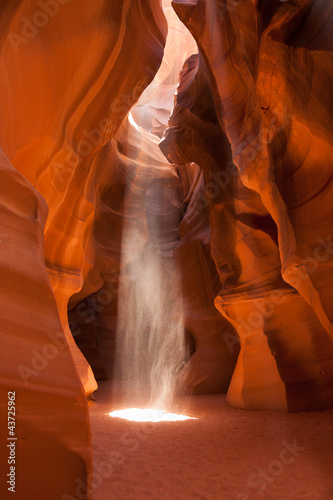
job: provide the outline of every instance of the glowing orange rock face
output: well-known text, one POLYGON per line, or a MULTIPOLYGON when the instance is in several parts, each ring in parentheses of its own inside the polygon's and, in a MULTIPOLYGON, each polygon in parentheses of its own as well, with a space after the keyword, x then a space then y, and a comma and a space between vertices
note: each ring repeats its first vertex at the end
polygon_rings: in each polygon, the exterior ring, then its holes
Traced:
MULTIPOLYGON (((18 499, 36 498, 36 483, 41 498, 58 499, 63 495, 76 498, 80 489, 80 498, 89 497, 89 476, 91 469, 89 427, 84 392, 91 393, 97 386, 91 369, 74 342, 67 322, 67 307, 69 299, 83 288, 83 297, 99 289, 103 281, 100 274, 108 271, 107 255, 110 247, 109 239, 97 238, 102 232, 95 220, 101 215, 104 173, 112 169, 106 162, 109 141, 115 134, 130 108, 154 76, 162 58, 166 32, 166 22, 158 1, 144 1, 94 2, 74 0, 21 1, 1 3, 1 65, 0 102, 2 125, 0 135, 0 145, 5 155, 1 163, 1 177, 3 188, 1 195, 2 259, 2 282, 1 305, 3 320, 5 349, 1 366, 1 406, 5 400, 5 390, 16 390, 18 394, 20 452, 17 465, 24 488, 16 493, 18 499), (69 472, 60 475, 59 469, 69 472)), ((119 242, 113 260, 119 265, 119 242)), ((122 231, 118 224, 113 231, 122 231)))
POLYGON ((184 67, 175 107, 160 147, 170 160, 179 163, 196 162, 205 171, 207 204, 210 208, 210 225, 213 255, 223 286, 215 301, 216 306, 237 331, 239 340, 228 339, 230 350, 240 342, 241 350, 227 396, 229 403, 238 407, 255 409, 264 408, 298 410, 329 408, 333 403, 332 381, 333 377, 332 308, 328 298, 332 289, 332 166, 333 158, 331 129, 330 125, 332 62, 328 52, 331 48, 325 18, 331 14, 330 8, 310 3, 302 8, 283 3, 273 6, 263 2, 258 12, 252 1, 230 5, 230 2, 173 1, 174 9, 197 41, 200 57, 191 58, 184 67), (316 18, 315 39, 307 29, 316 18), (225 145, 227 137, 231 147, 225 145))
POLYGON ((1 90, 1 110, 6 126, 1 132, 0 140, 4 150, 13 164, 43 196, 50 208, 45 230, 45 260, 57 301, 62 323, 68 337, 76 364, 87 392, 92 392, 96 387, 91 370, 71 339, 67 323, 67 304, 70 297, 81 289, 83 281, 90 293, 100 286, 100 265, 95 266, 97 242, 93 234, 93 223, 96 211, 96 187, 103 183, 103 171, 105 167, 105 151, 103 147, 114 134, 130 107, 153 77, 162 58, 166 26, 161 9, 152 2, 146 2, 144 10, 140 12, 135 2, 118 2, 116 8, 103 1, 91 3, 74 1, 58 3, 53 14, 49 13, 36 2, 20 2, 8 23, 7 28, 11 36, 5 39, 2 51, 4 60, 1 90), (128 71, 129 57, 135 62, 135 69, 128 71), (135 28, 139 14, 143 18, 139 29, 135 28), (30 117, 29 127, 23 123, 25 115, 30 117), (45 16, 45 27, 41 21, 45 16))
POLYGON ((73 335, 82 333, 95 370, 106 376, 98 351, 112 353, 117 317, 117 290, 122 253, 140 252, 150 240, 159 250, 182 299, 185 329, 194 339, 193 353, 182 379, 194 393, 227 391, 228 403, 241 408, 291 410, 321 409, 333 406, 332 288, 332 174, 331 89, 332 61, 328 53, 331 37, 323 23, 332 12, 309 2, 300 7, 284 2, 259 2, 259 11, 253 2, 175 1, 172 5, 197 42, 200 53, 189 58, 183 68, 172 116, 164 133, 173 83, 161 75, 161 95, 151 94, 149 118, 138 105, 129 118, 127 113, 153 78, 162 59, 167 27, 160 3, 154 0, 93 1, 71 0, 13 1, 1 2, 0 145, 2 149, 0 172, 3 188, 0 196, 2 289, 1 300, 5 349, 1 366, 1 402, 9 389, 18 390, 24 411, 18 418, 22 441, 18 466, 24 462, 24 493, 19 499, 32 497, 36 480, 50 500, 66 495, 90 497, 81 490, 91 470, 87 405, 84 396, 97 388, 92 370, 73 340, 67 320, 67 308, 71 309, 73 335), (136 235, 127 249, 122 239, 125 222, 136 235), (151 222, 158 212, 162 233, 155 234, 151 222), (153 189, 160 191, 161 206, 150 203, 153 189), (57 460, 69 469, 59 480, 57 460), (52 449, 52 459, 45 465, 45 448, 52 449), (43 461, 43 480, 34 474, 43 461))
POLYGON ((43 243, 43 230, 47 214, 47 206, 42 197, 12 165, 1 150, 0 165, 0 178, 3 188, 0 195, 1 229, 0 252, 1 279, 0 308, 2 321, 0 361, 1 426, 4 443, 12 445, 10 456, 7 446, 2 446, 1 457, 4 471, 12 472, 11 483, 2 482, 0 489, 2 498, 7 498, 9 487, 19 499, 36 496, 36 491, 47 493, 51 489, 50 498, 59 498, 66 492, 74 494, 77 480, 86 482, 87 474, 91 474, 90 438, 86 397, 73 362, 68 343, 62 328, 52 288, 50 284, 44 262, 43 243), (66 473, 59 477, 59 466, 66 468, 66 473), (6 403, 10 396, 8 411, 6 403))
POLYGON ((179 73, 174 70, 175 64, 181 67, 175 55, 183 61, 186 53, 191 54, 196 48, 189 34, 181 38, 186 29, 169 10, 169 30, 177 30, 173 41, 168 38, 162 65, 151 87, 146 91, 132 110, 128 120, 124 120, 105 153, 105 161, 113 167, 104 171, 99 196, 101 201, 97 209, 94 230, 95 237, 106 246, 99 249, 99 257, 104 256, 104 283, 102 289, 86 298, 85 288, 70 300, 69 316, 75 338, 100 379, 105 378, 105 370, 111 377, 114 360, 115 336, 118 322, 118 293, 120 246, 122 251, 122 267, 134 252, 148 251, 152 245, 156 247, 181 302, 184 324, 191 347, 195 352, 182 375, 182 380, 187 388, 195 393, 226 392, 236 363, 239 348, 235 345, 231 353, 222 336, 226 330, 231 336, 235 330, 221 315, 214 306, 214 299, 220 288, 218 274, 210 252, 210 238, 208 210, 196 210, 196 204, 202 204, 200 197, 204 182, 198 166, 193 177, 193 167, 177 171, 176 166, 169 165, 158 147, 160 133, 166 128, 165 114, 171 111, 179 73), (131 233, 132 248, 130 248, 127 233, 131 233), (104 360, 104 368, 99 357, 104 360))

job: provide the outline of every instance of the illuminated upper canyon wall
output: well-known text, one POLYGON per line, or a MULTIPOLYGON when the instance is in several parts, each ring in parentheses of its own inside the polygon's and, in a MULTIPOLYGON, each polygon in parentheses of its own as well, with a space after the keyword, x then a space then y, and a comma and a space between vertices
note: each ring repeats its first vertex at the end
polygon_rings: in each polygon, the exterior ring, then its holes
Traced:
POLYGON ((103 276, 104 283, 102 289, 79 302, 82 292, 71 298, 69 316, 74 337, 92 365, 97 378, 113 377, 114 347, 117 328, 123 320, 118 318, 119 309, 125 309, 118 302, 119 264, 109 257, 122 250, 123 266, 131 255, 137 260, 139 252, 150 251, 151 243, 157 247, 163 265, 175 290, 175 295, 181 300, 184 324, 192 348, 195 341, 195 351, 183 375, 186 388, 196 393, 226 392, 236 363, 239 348, 235 345, 231 352, 223 337, 223 331, 228 330, 230 335, 234 335, 234 329, 217 310, 214 305, 214 300, 220 289, 219 277, 210 252, 210 235, 207 209, 190 210, 191 203, 195 205, 203 186, 203 177, 198 166, 195 172, 189 165, 177 171, 176 166, 170 166, 158 147, 160 137, 167 126, 167 121, 172 109, 180 71, 186 58, 197 51, 197 46, 186 28, 178 19, 171 7, 170 2, 165 2, 164 11, 168 21, 169 31, 162 64, 152 83, 143 94, 110 143, 110 163, 109 178, 103 190, 95 226, 101 238, 108 242, 109 267, 103 276), (159 231, 153 229, 158 219, 159 231))

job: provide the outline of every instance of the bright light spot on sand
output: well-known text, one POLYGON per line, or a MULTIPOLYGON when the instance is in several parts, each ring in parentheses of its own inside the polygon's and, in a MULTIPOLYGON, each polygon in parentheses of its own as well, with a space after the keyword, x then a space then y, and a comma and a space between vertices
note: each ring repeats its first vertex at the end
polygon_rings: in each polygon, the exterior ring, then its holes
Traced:
POLYGON ((195 418, 183 415, 180 415, 172 413, 167 413, 166 410, 150 409, 146 409, 130 408, 111 412, 108 414, 112 417, 116 417, 132 421, 141 422, 148 422, 171 421, 175 421, 191 419, 195 419, 195 418))

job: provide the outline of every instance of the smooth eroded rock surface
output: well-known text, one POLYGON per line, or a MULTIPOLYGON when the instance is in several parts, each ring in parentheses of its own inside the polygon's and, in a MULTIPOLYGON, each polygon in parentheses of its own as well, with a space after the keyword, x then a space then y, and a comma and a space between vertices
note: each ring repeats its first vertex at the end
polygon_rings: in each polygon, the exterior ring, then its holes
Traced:
POLYGON ((237 331, 237 337, 224 336, 231 350, 240 344, 241 349, 227 396, 228 404, 251 409, 266 408, 295 411, 332 407, 332 308, 328 298, 332 289, 332 203, 328 201, 332 194, 332 184, 331 85, 333 60, 327 26, 332 18, 332 7, 321 2, 279 3, 227 2, 174 0, 173 6, 179 17, 192 33, 198 45, 200 55, 191 57, 184 65, 174 109, 160 147, 168 159, 181 165, 193 161, 201 167, 205 176, 204 198, 209 211, 212 253, 222 285, 214 304, 237 331), (305 29, 314 22, 315 37, 305 29))
MULTIPOLYGON (((17 499, 90 497, 91 470, 90 437, 86 400, 97 388, 96 380, 113 376, 116 336, 121 321, 120 282, 136 261, 159 258, 174 301, 179 301, 189 357, 178 373, 182 388, 194 394, 227 392, 227 403, 238 408, 292 411, 322 410, 333 406, 333 369, 332 294, 333 290, 332 119, 332 4, 318 0, 277 1, 181 0, 122 0, 118 2, 78 0, 2 1, 0 8, 0 150, 0 231, 2 342, 0 377, 1 399, 1 429, 6 429, 7 391, 17 392, 17 499)), ((1 471, 8 467, 6 453, 0 452, 1 471)))

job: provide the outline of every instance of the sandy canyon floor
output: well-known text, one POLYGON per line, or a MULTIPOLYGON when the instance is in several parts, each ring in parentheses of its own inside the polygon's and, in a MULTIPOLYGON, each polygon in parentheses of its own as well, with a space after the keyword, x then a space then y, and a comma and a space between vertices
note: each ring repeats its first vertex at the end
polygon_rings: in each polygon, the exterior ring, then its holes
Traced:
POLYGON ((171 422, 136 422, 110 417, 109 412, 124 408, 113 394, 110 382, 101 382, 95 395, 96 401, 90 408, 94 464, 92 500, 135 500, 139 499, 158 500, 245 500, 249 499, 270 500, 280 499, 307 500, 333 500, 333 411, 291 414, 266 411, 246 411, 229 408, 223 395, 205 396, 194 396, 177 401, 177 407, 166 409, 195 418, 190 420, 171 422))

